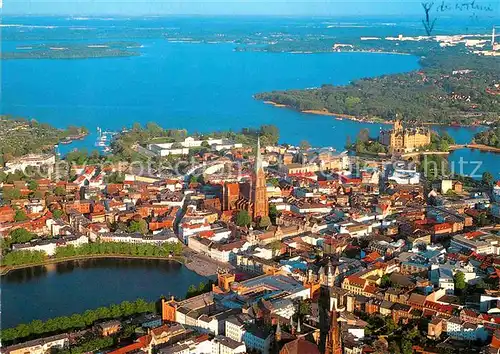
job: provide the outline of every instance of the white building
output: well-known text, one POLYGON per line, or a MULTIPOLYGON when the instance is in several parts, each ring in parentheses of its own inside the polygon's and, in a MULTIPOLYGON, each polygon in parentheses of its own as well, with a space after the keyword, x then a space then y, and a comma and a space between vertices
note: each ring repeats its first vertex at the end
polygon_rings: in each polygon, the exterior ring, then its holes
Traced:
POLYGON ((396 163, 392 172, 389 176, 387 180, 396 182, 398 184, 405 185, 420 184, 420 173, 416 172, 416 166, 409 166, 404 163, 396 163))
POLYGON ((177 155, 185 155, 189 154, 190 148, 200 148, 205 141, 212 151, 218 151, 225 150, 235 148, 241 148, 243 145, 240 143, 236 143, 228 139, 215 139, 197 140, 192 137, 188 137, 182 142, 171 143, 149 144, 146 148, 155 154, 160 156, 177 155))
POLYGON ((57 349, 61 350, 68 347, 69 343, 69 339, 68 334, 61 334, 48 337, 46 337, 18 344, 3 348, 2 352, 9 353, 21 353, 38 354, 42 354, 49 353, 57 349))
POLYGON ((45 252, 48 256, 52 256, 56 253, 57 245, 62 241, 58 240, 43 240, 30 243, 20 244, 16 244, 12 245, 12 251, 26 251, 33 252, 38 251, 45 252))
POLYGON ((204 217, 201 221, 201 223, 181 223, 179 226, 179 236, 186 246, 189 243, 188 240, 190 236, 194 235, 203 231, 207 231, 212 229, 211 228, 210 224, 204 222, 204 217))
POLYGON ((172 237, 167 233, 162 232, 158 234, 152 235, 143 235, 139 233, 122 233, 124 234, 108 233, 100 234, 99 238, 101 242, 121 242, 137 244, 146 244, 161 245, 167 243, 175 243, 179 242, 178 239, 172 237))
POLYGON ((230 338, 220 335, 215 337, 212 341, 212 354, 231 354, 246 353, 246 347, 244 343, 236 341, 230 338))
POLYGON ((246 332, 245 328, 245 324, 240 318, 236 316, 232 316, 232 317, 227 318, 225 322, 225 332, 226 336, 236 341, 241 342, 243 338, 244 333, 246 332))
POLYGON ((28 167, 33 167, 37 168, 44 167, 48 168, 49 173, 52 173, 54 171, 55 159, 55 155, 49 154, 29 154, 10 161, 5 163, 5 173, 13 173, 17 170, 24 171, 28 167))
POLYGON ((446 294, 454 294, 454 282, 453 271, 448 267, 446 267, 436 264, 431 265, 430 278, 431 282, 438 287, 445 290, 446 294))
POLYGON ((463 321, 459 318, 454 316, 448 319, 446 325, 446 331, 449 337, 458 340, 470 341, 474 341, 479 340, 484 341, 488 338, 488 334, 484 326, 468 322, 463 321))

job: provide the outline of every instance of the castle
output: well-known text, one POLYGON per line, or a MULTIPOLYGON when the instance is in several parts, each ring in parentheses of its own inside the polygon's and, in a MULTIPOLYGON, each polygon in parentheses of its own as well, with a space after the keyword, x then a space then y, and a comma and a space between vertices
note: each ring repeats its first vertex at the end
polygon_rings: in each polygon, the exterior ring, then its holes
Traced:
POLYGON ((393 129, 387 130, 381 130, 379 137, 379 142, 384 145, 388 146, 389 150, 389 153, 401 153, 410 152, 421 147, 431 144, 431 130, 424 127, 420 127, 404 128, 400 119, 396 119, 393 129))

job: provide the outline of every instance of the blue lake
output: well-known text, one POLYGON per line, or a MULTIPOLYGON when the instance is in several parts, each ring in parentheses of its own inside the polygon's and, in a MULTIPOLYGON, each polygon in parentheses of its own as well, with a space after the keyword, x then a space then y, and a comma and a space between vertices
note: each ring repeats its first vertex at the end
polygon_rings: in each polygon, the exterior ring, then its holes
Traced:
MULTIPOLYGON (((75 148, 94 149, 96 126, 114 131, 138 122, 143 123, 154 121, 166 128, 184 128, 191 132, 203 132, 228 129, 239 130, 244 127, 257 127, 263 124, 276 124, 280 129, 281 141, 296 144, 305 139, 315 146, 331 146, 342 150, 349 135, 353 140, 361 128, 368 128, 372 135, 377 135, 381 125, 335 120, 331 117, 302 114, 288 109, 279 109, 253 99, 254 94, 265 91, 285 89, 318 87, 323 84, 344 85, 355 79, 418 70, 418 57, 390 54, 355 53, 296 54, 288 53, 238 52, 234 43, 174 43, 162 38, 137 39, 131 38, 113 38, 113 40, 137 40, 142 44, 141 55, 136 57, 71 60, 2 60, 2 96, 1 113, 32 118, 61 127, 71 124, 87 126, 93 134, 84 141, 61 147, 64 151, 75 148)), ((58 18, 36 19, 43 25, 56 23, 56 29, 44 28, 45 31, 53 31, 68 25, 88 26, 90 30, 123 26, 144 27, 160 24, 169 29, 164 20, 157 19, 126 21, 77 21, 58 18)), ((229 19, 203 22, 208 31, 251 31, 250 24, 229 19)), ((469 155, 466 149, 459 153, 468 158, 481 158, 484 162, 482 170, 490 170, 497 175, 500 170, 496 163, 497 156, 493 154, 469 155)), ((446 128, 460 142, 468 142, 478 128, 446 128)), ((320 21, 306 26, 302 22, 294 25, 302 31, 346 30, 329 28, 320 21)), ((2 48, 11 48, 34 41, 4 41, 2 48)), ((196 28, 195 23, 186 19, 174 23, 177 27, 190 26, 196 28)), ((403 30, 380 25, 386 34, 403 30)), ((277 30, 294 27, 282 19, 277 30)), ((273 26, 273 21, 250 23, 256 26, 273 26)), ((379 30, 378 27, 350 29, 357 32, 379 30)), ((459 155, 454 152, 452 159, 459 155)))
POLYGON ((82 313, 86 310, 118 303, 127 300, 131 301, 142 298, 148 301, 158 300, 162 295, 168 297, 170 294, 183 299, 190 284, 197 286, 202 281, 206 283, 207 279, 191 271, 181 264, 172 261, 130 259, 126 260, 114 259, 91 259, 87 260, 65 262, 52 265, 27 268, 12 271, 0 278, 2 307, 1 320, 1 327, 6 328, 14 326, 20 323, 27 323, 35 319, 45 320, 53 317, 70 315, 74 313, 82 313))

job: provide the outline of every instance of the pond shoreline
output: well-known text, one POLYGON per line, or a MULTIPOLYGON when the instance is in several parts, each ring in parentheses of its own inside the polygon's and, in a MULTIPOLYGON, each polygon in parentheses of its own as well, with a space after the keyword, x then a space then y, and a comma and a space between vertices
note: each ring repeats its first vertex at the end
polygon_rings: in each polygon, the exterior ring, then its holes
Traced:
POLYGON ((111 259, 135 259, 154 260, 173 261, 181 264, 185 264, 185 260, 183 256, 164 257, 154 256, 141 256, 125 255, 110 254, 106 255, 84 255, 80 256, 68 257, 56 259, 49 259, 43 262, 18 265, 14 266, 4 266, 0 268, 0 277, 6 275, 11 271, 20 269, 24 269, 33 267, 49 265, 72 261, 110 258, 111 259))

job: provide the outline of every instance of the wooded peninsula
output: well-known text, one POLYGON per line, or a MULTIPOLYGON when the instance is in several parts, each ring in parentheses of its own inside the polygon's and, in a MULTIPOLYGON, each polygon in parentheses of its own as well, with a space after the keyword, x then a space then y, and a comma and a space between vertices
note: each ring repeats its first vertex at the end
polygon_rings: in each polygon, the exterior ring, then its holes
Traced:
POLYGON ((498 58, 472 54, 461 48, 443 48, 431 46, 424 56, 420 47, 410 54, 421 55, 420 62, 421 70, 400 74, 386 75, 374 78, 364 78, 343 86, 324 85, 319 88, 311 89, 274 91, 256 94, 254 98, 292 108, 299 111, 310 111, 327 114, 350 115, 355 119, 367 121, 393 120, 397 112, 406 120, 417 121, 421 123, 456 124, 464 125, 487 123, 497 121, 500 113, 500 92, 498 88, 500 73, 498 58))

